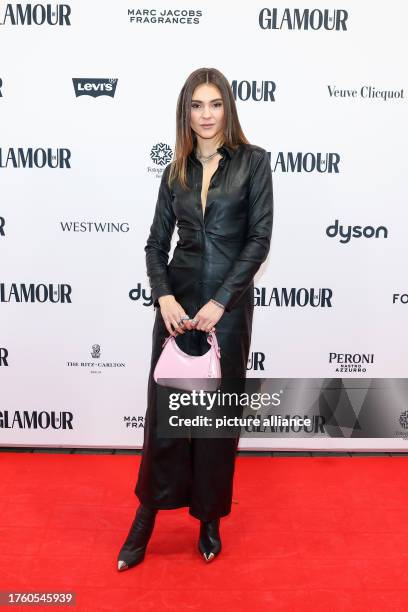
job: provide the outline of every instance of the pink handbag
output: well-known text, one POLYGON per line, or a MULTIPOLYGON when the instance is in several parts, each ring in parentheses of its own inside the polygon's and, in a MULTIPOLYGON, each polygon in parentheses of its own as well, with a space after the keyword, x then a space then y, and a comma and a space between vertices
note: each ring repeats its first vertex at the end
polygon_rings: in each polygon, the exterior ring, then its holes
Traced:
POLYGON ((181 350, 177 344, 174 336, 169 335, 165 340, 163 344, 163 349, 157 362, 153 376, 156 382, 165 386, 173 386, 177 388, 189 391, 196 389, 198 390, 202 389, 206 391, 215 391, 220 387, 221 381, 221 368, 220 359, 221 355, 215 332, 208 332, 207 341, 211 348, 204 354, 200 356, 196 356, 190 355, 181 350), (158 379, 164 379, 160 383, 158 379))

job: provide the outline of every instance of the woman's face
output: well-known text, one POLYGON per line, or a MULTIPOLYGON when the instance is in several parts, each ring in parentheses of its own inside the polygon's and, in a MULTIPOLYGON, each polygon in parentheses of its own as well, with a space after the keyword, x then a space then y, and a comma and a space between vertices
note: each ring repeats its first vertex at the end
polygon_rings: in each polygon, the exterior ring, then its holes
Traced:
POLYGON ((201 84, 194 90, 191 103, 191 129, 200 137, 206 139, 218 138, 223 132, 224 124, 224 106, 220 90, 215 85, 209 84, 201 84))

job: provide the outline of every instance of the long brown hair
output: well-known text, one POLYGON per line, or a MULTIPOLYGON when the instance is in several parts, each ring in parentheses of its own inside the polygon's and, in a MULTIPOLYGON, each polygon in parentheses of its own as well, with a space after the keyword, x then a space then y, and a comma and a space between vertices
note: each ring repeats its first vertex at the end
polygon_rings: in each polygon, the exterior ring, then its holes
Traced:
POLYGON ((223 131, 224 139, 222 143, 234 149, 241 143, 249 143, 242 130, 238 116, 235 101, 231 87, 225 76, 218 70, 214 68, 199 68, 191 73, 186 80, 179 94, 176 110, 176 131, 175 156, 171 163, 168 181, 170 187, 177 178, 183 189, 188 189, 187 180, 187 158, 196 145, 196 135, 191 126, 191 102, 195 88, 203 83, 215 85, 220 90, 224 108, 224 127, 223 131))

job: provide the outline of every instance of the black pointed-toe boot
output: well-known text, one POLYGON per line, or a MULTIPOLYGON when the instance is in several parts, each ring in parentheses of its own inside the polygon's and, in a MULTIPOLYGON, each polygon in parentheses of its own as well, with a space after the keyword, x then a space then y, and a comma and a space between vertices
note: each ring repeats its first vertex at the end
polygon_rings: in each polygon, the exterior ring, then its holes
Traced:
POLYGON ((198 548, 205 561, 208 562, 214 560, 221 550, 221 542, 219 530, 220 520, 219 518, 209 521, 200 521, 200 535, 198 544, 198 548))
POLYGON ((134 519, 127 537, 119 553, 117 569, 121 571, 127 570, 143 561, 148 543, 154 528, 155 520, 158 509, 151 509, 141 504, 138 508, 134 519))

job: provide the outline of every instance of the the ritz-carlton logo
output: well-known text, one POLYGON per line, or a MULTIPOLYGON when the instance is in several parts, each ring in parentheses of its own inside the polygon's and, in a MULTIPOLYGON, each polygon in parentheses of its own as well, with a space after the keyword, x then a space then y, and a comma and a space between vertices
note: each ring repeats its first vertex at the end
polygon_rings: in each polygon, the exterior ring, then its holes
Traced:
POLYGON ((33 4, 29 3, 5 3, 0 1, 0 25, 23 26, 40 26, 44 25, 57 26, 71 26, 71 7, 67 4, 59 4, 51 3, 43 4, 37 3, 33 4))
POLYGON ((322 30, 347 31, 348 12, 346 10, 333 8, 327 9, 315 9, 307 8, 303 9, 293 8, 263 8, 259 13, 259 28, 266 30, 322 30))
POLYGON ((66 366, 70 368, 76 368, 83 369, 84 371, 88 370, 92 374, 102 374, 102 372, 107 372, 126 367, 126 362, 104 361, 101 360, 101 348, 100 344, 96 343, 91 346, 89 354, 92 359, 92 361, 77 359, 79 360, 71 360, 66 362, 66 366))

